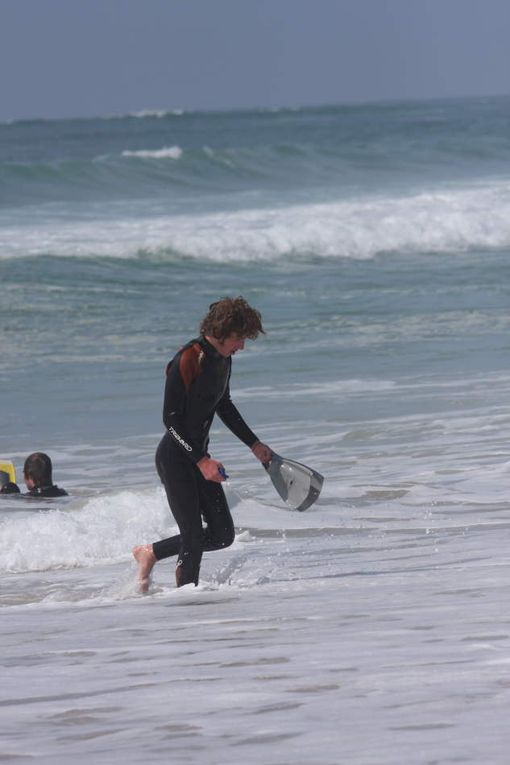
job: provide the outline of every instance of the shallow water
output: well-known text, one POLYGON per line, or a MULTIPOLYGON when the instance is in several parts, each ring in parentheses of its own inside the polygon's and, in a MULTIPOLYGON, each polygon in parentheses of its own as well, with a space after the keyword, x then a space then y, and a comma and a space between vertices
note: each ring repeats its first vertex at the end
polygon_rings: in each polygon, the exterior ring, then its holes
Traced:
POLYGON ((52 455, 55 481, 71 493, 67 500, 46 502, 3 497, 0 501, 0 600, 3 673, 0 760, 7 762, 178 762, 356 765, 507 762, 510 640, 508 548, 510 455, 509 289, 509 147, 506 129, 510 100, 491 99, 263 113, 169 115, 107 120, 0 125, 5 154, 0 158, 1 406, 0 456, 14 461, 21 484, 24 457, 37 448, 52 455), (286 509, 252 455, 217 422, 212 429, 212 455, 223 460, 230 478, 225 488, 236 522, 236 541, 230 549, 204 556, 200 587, 175 590, 172 560, 157 566, 148 596, 137 594, 131 547, 176 532, 152 463, 160 435, 164 367, 177 348, 194 335, 209 302, 225 294, 242 294, 262 312, 267 333, 234 359, 232 396, 254 430, 279 453, 308 463, 326 476, 319 502, 302 514, 286 509))

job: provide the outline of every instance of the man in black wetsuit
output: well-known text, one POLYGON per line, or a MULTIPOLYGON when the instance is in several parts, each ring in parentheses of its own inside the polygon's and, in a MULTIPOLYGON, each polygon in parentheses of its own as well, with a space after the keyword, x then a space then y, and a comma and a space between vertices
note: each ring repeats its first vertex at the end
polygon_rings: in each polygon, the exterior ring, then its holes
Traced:
POLYGON ((232 355, 244 348, 246 339, 254 339, 263 331, 260 314, 242 298, 225 298, 212 304, 200 327, 200 336, 182 347, 167 366, 163 416, 166 431, 156 451, 156 467, 166 493, 171 510, 179 528, 180 534, 154 543, 135 547, 132 552, 139 565, 138 579, 141 592, 148 589, 150 572, 158 560, 177 555, 176 582, 178 587, 191 583, 198 584, 202 552, 228 547, 234 540, 234 525, 221 483, 226 477, 222 463, 210 457, 208 450, 210 429, 215 413, 234 434, 253 451, 254 455, 263 463, 271 460, 272 450, 260 441, 250 429, 231 400, 229 386, 232 355), (202 517, 207 524, 203 528, 202 517))
POLYGON ((24 496, 28 496, 46 498, 53 498, 67 495, 66 491, 53 484, 52 477, 52 463, 50 457, 46 454, 39 451, 28 456, 24 464, 24 475, 25 481, 28 491, 24 496))

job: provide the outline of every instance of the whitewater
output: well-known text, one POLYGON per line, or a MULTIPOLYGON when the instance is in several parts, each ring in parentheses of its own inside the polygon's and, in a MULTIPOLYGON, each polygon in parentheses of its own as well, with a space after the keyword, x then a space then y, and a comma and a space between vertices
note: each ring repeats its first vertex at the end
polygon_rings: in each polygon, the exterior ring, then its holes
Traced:
POLYGON ((169 255, 219 261, 271 261, 289 256, 371 258, 383 252, 456 252, 480 248, 499 249, 510 246, 510 183, 499 182, 458 189, 441 188, 407 197, 378 197, 332 203, 293 205, 280 209, 251 209, 202 215, 152 215, 135 218, 127 217, 95 221, 40 220, 42 211, 29 211, 30 221, 2 227, 1 251, 4 258, 51 254, 55 256, 126 257, 169 255))
POLYGON ((0 458, 13 460, 23 490, 23 459, 36 449, 52 455, 55 481, 70 493, 63 501, 0 497, 0 593, 2 664, 0 759, 5 762, 76 763, 260 763, 284 765, 507 764, 510 648, 509 588, 510 378, 508 356, 510 288, 510 98, 472 99, 218 113, 151 111, 86 120, 0 123, 0 458), (225 488, 237 529, 233 547, 204 556, 199 587, 174 588, 174 560, 158 563, 148 595, 137 593, 131 547, 177 532, 153 464, 160 432, 165 363, 193 335, 212 300, 240 293, 261 311, 266 332, 233 359, 232 398, 258 436, 283 455, 305 462, 326 476, 319 502, 302 514, 286 508, 253 455, 216 420, 211 431, 211 455, 222 460, 230 477, 225 488))

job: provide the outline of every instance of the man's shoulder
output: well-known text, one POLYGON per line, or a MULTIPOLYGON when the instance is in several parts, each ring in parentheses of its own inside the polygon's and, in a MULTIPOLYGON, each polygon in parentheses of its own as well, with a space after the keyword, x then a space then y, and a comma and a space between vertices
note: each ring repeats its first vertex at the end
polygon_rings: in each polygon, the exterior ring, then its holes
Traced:
POLYGON ((204 360, 204 352, 198 340, 194 340, 181 350, 179 357, 179 371, 187 389, 191 384, 200 374, 202 368, 202 364, 204 360))
POLYGON ((18 485, 13 482, 8 482, 0 488, 0 494, 10 495, 15 494, 20 494, 20 490, 18 485))
POLYGON ((201 350, 199 338, 195 338, 179 348, 167 364, 166 369, 167 375, 172 367, 178 366, 178 365, 183 357, 187 358, 191 358, 194 356, 198 356, 201 350))
POLYGON ((57 497, 64 496, 68 496, 68 492, 64 489, 59 487, 55 484, 52 488, 53 492, 55 492, 51 495, 57 497))
POLYGON ((180 349, 177 355, 189 361, 197 360, 204 355, 204 351, 201 344, 199 339, 194 339, 188 343, 180 349))
POLYGON ((27 496, 43 498, 52 498, 64 496, 68 496, 68 492, 61 488, 56 485, 40 488, 35 488, 29 491, 26 495, 27 496))

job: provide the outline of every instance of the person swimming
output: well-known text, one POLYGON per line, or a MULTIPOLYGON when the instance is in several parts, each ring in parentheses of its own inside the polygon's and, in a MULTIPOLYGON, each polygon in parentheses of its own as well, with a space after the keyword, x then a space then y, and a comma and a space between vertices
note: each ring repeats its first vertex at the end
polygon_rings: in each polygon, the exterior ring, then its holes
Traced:
POLYGON ((28 456, 24 464, 24 477, 28 492, 23 496, 51 498, 63 496, 68 496, 67 492, 53 483, 52 474, 52 462, 49 456, 42 452, 35 452, 28 456))
POLYGON ((5 471, 7 470, 0 469, 0 494, 20 494, 20 490, 18 485, 12 479, 14 471, 13 466, 9 466, 12 468, 12 473, 5 471))

